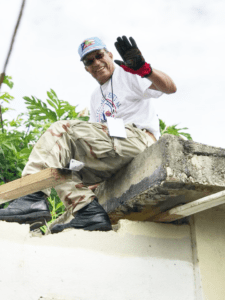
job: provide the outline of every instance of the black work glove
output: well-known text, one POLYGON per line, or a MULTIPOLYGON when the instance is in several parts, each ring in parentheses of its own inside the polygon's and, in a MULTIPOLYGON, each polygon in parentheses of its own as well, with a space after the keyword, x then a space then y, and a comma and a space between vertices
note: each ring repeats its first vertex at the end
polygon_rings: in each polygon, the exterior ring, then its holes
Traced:
POLYGON ((117 43, 116 41, 115 46, 117 50, 121 56, 123 60, 124 61, 115 60, 115 63, 122 67, 125 71, 138 75, 142 77, 146 77, 150 75, 152 73, 152 69, 150 65, 151 64, 146 63, 145 60, 137 46, 137 45, 135 41, 131 36, 128 41, 127 36, 117 37, 117 43))

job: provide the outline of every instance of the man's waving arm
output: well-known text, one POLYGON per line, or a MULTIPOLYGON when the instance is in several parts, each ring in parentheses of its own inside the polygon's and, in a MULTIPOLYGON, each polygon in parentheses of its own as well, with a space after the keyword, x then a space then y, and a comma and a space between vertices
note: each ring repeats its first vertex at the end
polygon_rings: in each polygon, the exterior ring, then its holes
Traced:
POLYGON ((164 93, 168 94, 175 93, 177 89, 176 86, 171 78, 166 74, 161 71, 154 69, 152 69, 152 74, 146 77, 145 78, 149 79, 152 83, 152 84, 149 88, 154 90, 158 90, 164 93))
POLYGON ((158 90, 164 93, 169 94, 176 92, 176 86, 171 78, 166 74, 156 69, 152 69, 151 65, 147 63, 139 50, 135 41, 131 36, 128 41, 126 36, 118 37, 115 46, 121 57, 122 57, 123 61, 115 60, 115 63, 121 67, 127 72, 141 76, 143 78, 149 79, 152 83, 149 88, 154 90, 158 90))

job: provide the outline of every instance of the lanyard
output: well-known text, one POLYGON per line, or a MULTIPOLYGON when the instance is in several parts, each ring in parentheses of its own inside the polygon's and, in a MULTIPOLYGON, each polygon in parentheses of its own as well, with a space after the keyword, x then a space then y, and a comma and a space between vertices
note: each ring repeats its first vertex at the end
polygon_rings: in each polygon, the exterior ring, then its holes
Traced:
MULTIPOLYGON (((113 74, 111 77, 111 84, 112 98, 112 115, 115 111, 114 108, 113 93, 113 85, 112 78, 113 74)), ((103 97, 105 100, 105 101, 109 102, 104 95, 100 84, 100 89, 103 97)))

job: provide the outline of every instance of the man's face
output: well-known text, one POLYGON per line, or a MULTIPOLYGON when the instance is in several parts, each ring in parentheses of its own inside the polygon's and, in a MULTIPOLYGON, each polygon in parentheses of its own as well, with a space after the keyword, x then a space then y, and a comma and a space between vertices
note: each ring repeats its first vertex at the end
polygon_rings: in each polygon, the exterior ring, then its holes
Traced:
POLYGON ((84 57, 83 61, 85 65, 88 64, 88 66, 85 66, 86 71, 90 73, 101 85, 108 81, 113 73, 115 67, 113 61, 113 57, 112 53, 108 52, 107 51, 106 53, 104 49, 100 50, 97 50, 92 52, 84 57))

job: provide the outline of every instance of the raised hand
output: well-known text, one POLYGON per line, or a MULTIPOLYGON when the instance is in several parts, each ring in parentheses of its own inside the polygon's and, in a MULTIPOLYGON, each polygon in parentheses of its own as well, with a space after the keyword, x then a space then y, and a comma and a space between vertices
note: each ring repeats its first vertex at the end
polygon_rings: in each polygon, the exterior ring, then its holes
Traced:
POLYGON ((115 63, 122 67, 125 71, 138 75, 142 77, 146 77, 150 75, 152 71, 150 64, 146 63, 145 60, 137 46, 137 45, 135 41, 131 36, 128 41, 127 36, 117 37, 117 42, 115 42, 115 46, 121 57, 122 57, 123 61, 115 60, 115 63))

